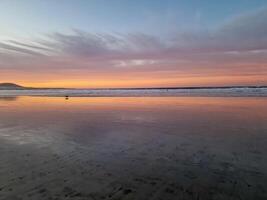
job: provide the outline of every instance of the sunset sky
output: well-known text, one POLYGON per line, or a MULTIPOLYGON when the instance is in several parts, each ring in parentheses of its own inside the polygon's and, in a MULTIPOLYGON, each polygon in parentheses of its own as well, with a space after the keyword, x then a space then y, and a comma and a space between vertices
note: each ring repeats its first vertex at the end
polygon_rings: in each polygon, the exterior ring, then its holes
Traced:
POLYGON ((226 0, 220 1, 208 0, 202 1, 196 0, 67 0, 0 0, 0 82, 12 82, 26 86, 43 87, 80 87, 84 88, 139 87, 219 86, 240 85, 267 85, 267 0, 226 0))

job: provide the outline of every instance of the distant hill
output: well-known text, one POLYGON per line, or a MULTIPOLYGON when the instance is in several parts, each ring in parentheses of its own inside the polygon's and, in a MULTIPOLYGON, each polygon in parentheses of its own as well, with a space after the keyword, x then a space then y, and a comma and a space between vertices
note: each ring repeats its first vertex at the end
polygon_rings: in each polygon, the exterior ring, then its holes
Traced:
POLYGON ((13 83, 0 83, 0 90, 13 90, 11 89, 15 90, 20 89, 26 89, 24 87, 13 83))

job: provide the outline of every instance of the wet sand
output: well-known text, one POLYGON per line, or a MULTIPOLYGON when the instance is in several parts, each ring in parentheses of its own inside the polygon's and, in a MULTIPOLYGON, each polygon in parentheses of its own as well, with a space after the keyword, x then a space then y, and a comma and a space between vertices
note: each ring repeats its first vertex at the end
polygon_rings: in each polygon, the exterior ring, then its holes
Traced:
POLYGON ((72 98, 68 99, 53 97, 19 97, 6 99, 0 97, 0 199, 14 200, 59 199, 90 199, 94 200, 107 199, 137 200, 200 199, 206 200, 211 199, 244 200, 255 199, 259 200, 267 198, 267 99, 263 98, 243 97, 237 98, 225 97, 146 97, 72 98))

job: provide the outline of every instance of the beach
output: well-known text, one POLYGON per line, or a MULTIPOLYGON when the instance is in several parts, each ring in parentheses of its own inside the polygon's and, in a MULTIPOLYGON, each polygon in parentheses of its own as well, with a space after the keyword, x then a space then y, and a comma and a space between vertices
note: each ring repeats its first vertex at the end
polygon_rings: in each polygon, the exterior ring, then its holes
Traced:
POLYGON ((258 96, 246 97, 201 97, 197 96, 131 97, 71 97, 67 100, 63 97, 35 96, 14 96, 2 96, 0 100, 0 200, 22 200, 51 199, 98 200, 102 199, 141 200, 196 199, 258 200, 267 198, 267 159, 266 155, 267 149, 267 98, 258 96))

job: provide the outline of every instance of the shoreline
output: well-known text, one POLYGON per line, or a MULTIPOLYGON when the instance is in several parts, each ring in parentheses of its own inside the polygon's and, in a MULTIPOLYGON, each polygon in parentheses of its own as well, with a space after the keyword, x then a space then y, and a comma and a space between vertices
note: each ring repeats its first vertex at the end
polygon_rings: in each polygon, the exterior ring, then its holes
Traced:
POLYGON ((144 97, 156 97, 189 96, 217 97, 267 97, 267 87, 238 87, 233 88, 232 87, 228 88, 199 88, 183 89, 179 88, 159 89, 113 89, 34 89, 26 90, 28 89, 18 90, 0 90, 0 97, 30 96, 63 97, 67 96, 70 97, 139 97, 137 96, 144 97))

